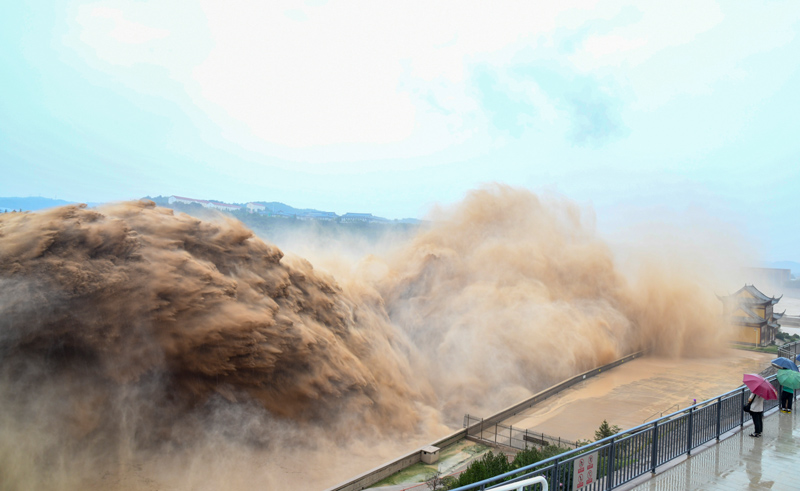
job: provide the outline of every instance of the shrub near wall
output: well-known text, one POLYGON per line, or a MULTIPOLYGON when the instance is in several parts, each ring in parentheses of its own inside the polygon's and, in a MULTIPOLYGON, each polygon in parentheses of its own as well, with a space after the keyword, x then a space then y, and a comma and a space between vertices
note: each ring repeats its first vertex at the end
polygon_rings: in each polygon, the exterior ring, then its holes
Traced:
POLYGON ((518 452, 513 461, 509 463, 508 458, 502 453, 495 454, 490 451, 480 459, 473 462, 468 467, 458 478, 449 484, 448 489, 453 489, 487 479, 549 458, 572 449, 553 445, 549 445, 540 449, 536 448, 531 448, 518 452))

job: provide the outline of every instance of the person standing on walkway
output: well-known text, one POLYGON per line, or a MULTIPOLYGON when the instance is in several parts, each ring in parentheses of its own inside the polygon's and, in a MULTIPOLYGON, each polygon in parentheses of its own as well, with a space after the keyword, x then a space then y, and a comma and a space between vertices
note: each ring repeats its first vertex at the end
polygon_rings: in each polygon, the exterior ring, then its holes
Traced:
POLYGON ((794 390, 782 385, 782 389, 780 395, 780 408, 781 412, 786 413, 791 413, 792 407, 792 401, 794 398, 794 390))
POLYGON ((754 423, 754 432, 748 436, 755 437, 760 437, 763 429, 763 416, 765 399, 755 394, 751 394, 748 400, 750 404, 750 413, 754 423))

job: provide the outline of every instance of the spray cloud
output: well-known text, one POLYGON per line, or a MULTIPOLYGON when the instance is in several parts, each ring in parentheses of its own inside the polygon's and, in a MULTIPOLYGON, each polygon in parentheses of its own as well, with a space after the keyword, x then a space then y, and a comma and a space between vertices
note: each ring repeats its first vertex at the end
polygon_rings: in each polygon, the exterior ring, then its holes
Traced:
POLYGON ((652 267, 637 279, 620 274, 609 246, 599 239, 580 208, 563 198, 543 198, 526 191, 502 186, 490 186, 473 192, 454 208, 437 212, 429 225, 410 240, 354 262, 332 259, 335 254, 320 252, 316 270, 307 259, 287 256, 233 220, 202 221, 143 201, 106 206, 96 210, 70 206, 32 214, 7 214, 0 217, 0 394, 2 401, 0 465, 7 470, 1 486, 69 489, 102 483, 108 488, 141 489, 145 481, 188 490, 200 482, 230 489, 261 482, 321 489, 459 426, 462 413, 488 414, 562 379, 635 350, 652 348, 676 357, 720 341, 713 290, 702 279, 675 273, 674 268, 652 267), (378 460, 363 466, 342 464, 343 447, 378 460), (310 460, 317 471, 303 471, 310 460))

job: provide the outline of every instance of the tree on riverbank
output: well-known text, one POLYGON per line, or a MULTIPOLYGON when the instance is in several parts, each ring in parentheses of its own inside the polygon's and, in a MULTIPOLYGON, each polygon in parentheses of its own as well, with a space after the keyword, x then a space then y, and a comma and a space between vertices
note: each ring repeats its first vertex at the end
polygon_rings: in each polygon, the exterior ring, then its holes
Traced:
MULTIPOLYGON (((472 462, 458 478, 451 481, 446 489, 453 489, 484 480, 508 472, 525 467, 561 454, 573 449, 554 445, 548 445, 541 448, 533 447, 518 452, 511 463, 505 454, 489 452, 480 459, 472 462)), ((618 433, 622 429, 616 425, 611 425, 604 419, 600 426, 595 432, 596 441, 618 433)), ((581 446, 591 443, 587 440, 583 440, 581 446)))
POLYGON ((595 441, 598 441, 618 433, 622 429, 616 425, 611 425, 604 419, 599 428, 595 432, 595 441))

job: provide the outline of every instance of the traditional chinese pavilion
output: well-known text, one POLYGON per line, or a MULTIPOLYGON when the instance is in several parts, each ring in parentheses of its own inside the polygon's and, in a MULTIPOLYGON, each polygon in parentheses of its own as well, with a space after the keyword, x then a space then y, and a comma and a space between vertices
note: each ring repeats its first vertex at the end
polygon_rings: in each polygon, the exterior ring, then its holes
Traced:
POLYGON ((783 297, 769 297, 760 291, 753 285, 746 285, 734 293, 725 297, 717 297, 723 302, 723 315, 729 320, 734 330, 732 340, 739 343, 757 346, 766 346, 773 343, 780 325, 777 321, 786 313, 774 313, 774 305, 783 297))

